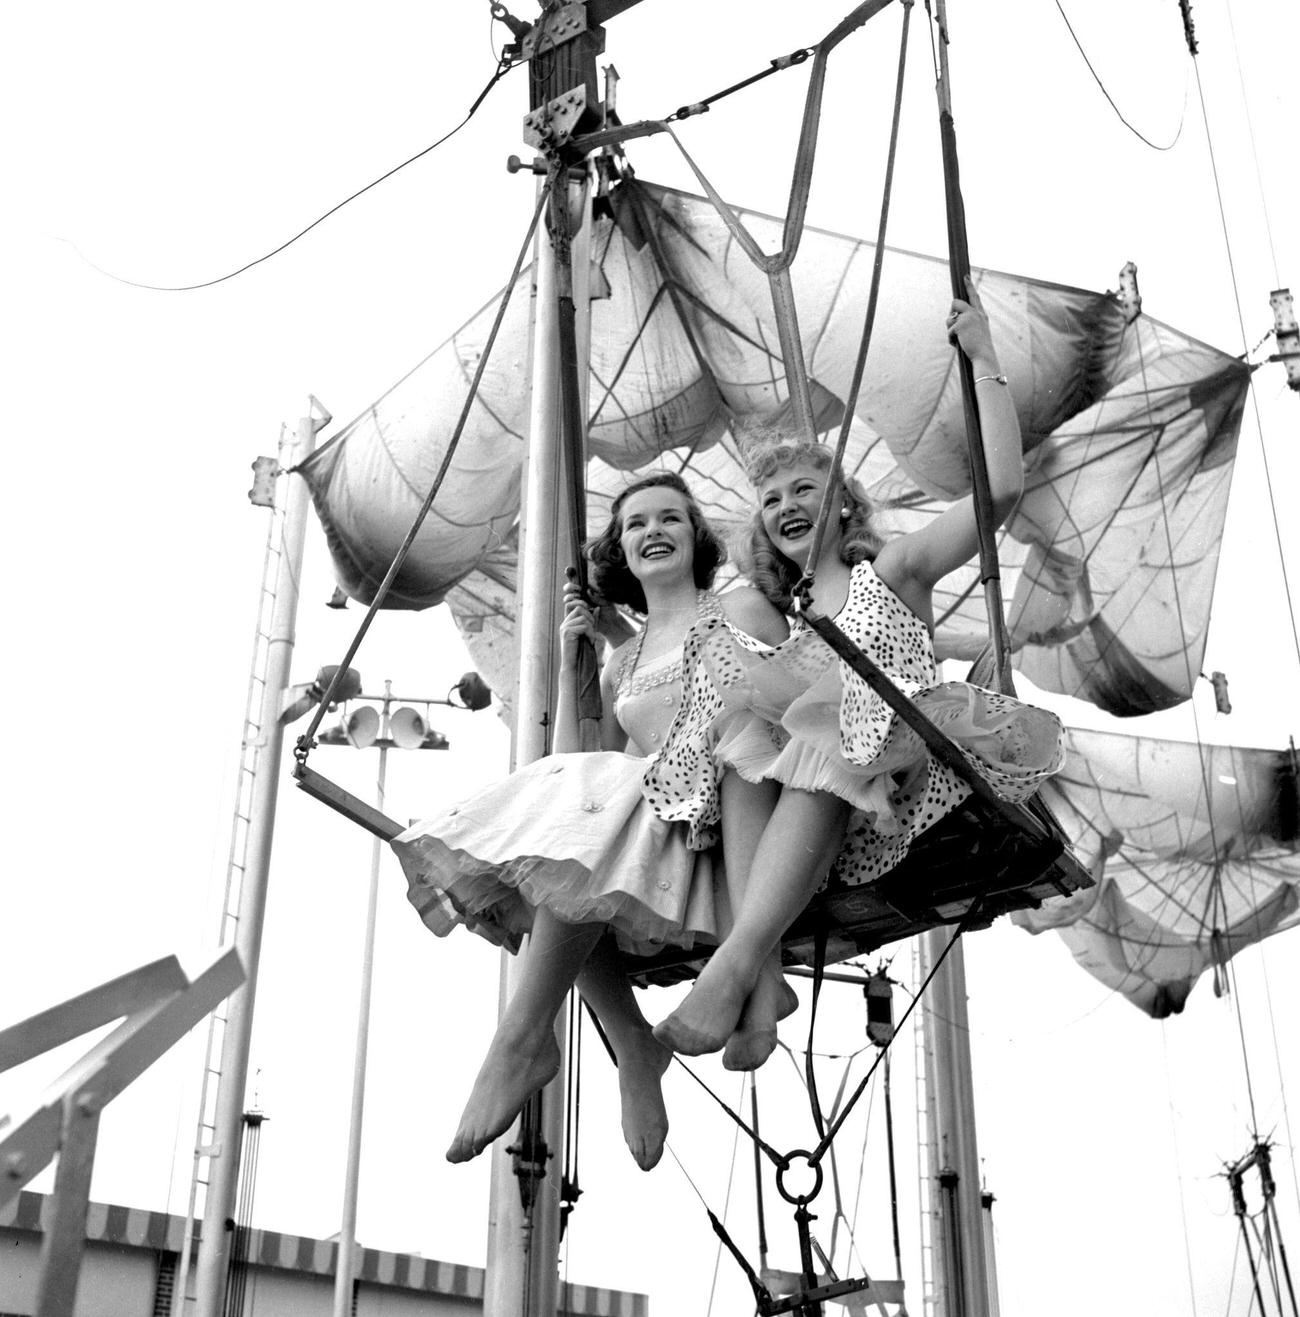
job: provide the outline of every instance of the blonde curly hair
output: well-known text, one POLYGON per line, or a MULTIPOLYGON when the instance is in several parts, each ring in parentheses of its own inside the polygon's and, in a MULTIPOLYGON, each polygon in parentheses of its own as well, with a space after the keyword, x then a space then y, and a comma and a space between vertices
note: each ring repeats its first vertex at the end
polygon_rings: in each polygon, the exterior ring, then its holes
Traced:
MULTIPOLYGON (((790 611, 793 590, 804 570, 776 548, 763 525, 761 511, 756 508, 738 542, 736 556, 739 568, 758 589, 783 612, 790 611)), ((755 488, 778 472, 804 463, 827 473, 834 462, 831 446, 808 441, 777 429, 747 431, 743 462, 747 478, 755 488)), ((842 529, 839 556, 846 565, 873 560, 884 542, 873 526, 874 505, 857 480, 840 475, 842 529)))

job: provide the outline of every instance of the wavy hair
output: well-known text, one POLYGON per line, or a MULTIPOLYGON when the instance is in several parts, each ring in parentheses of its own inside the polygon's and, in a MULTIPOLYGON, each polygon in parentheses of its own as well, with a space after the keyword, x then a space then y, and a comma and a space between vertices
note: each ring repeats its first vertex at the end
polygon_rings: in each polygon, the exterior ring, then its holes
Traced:
POLYGON ((600 535, 588 541, 584 551, 592 566, 591 588, 602 602, 626 606, 643 615, 648 611, 644 591, 627 564, 620 542, 623 527, 622 508, 628 497, 646 489, 662 487, 676 491, 685 497, 690 524, 694 532, 693 576, 696 588, 707 589, 712 585, 718 567, 727 559, 726 545, 708 523, 685 481, 673 471, 658 471, 624 488, 614 500, 608 525, 600 535))
MULTIPOLYGON (((737 552, 738 565, 754 586, 784 613, 791 609, 793 589, 802 576, 804 570, 776 548, 763 525, 761 510, 755 509, 743 533, 737 552)), ((747 477, 755 488, 778 472, 805 463, 824 473, 830 471, 834 454, 828 445, 808 441, 778 430, 750 430, 744 464, 747 477)), ((847 565, 873 560, 884 542, 873 525, 874 505, 857 480, 840 475, 843 515, 839 558, 847 565)))

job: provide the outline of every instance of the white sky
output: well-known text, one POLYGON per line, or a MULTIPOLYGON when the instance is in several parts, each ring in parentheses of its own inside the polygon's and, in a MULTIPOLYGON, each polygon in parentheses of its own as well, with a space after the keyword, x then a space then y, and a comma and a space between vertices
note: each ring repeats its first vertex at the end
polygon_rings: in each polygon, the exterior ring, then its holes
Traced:
MULTIPOLYGON (((12 580, 4 668, 10 750, 0 1022, 15 1019, 171 950, 196 965, 212 949, 266 520, 246 503, 250 463, 315 394, 345 423, 476 310, 505 278, 531 209, 531 181, 503 170, 526 108, 525 74, 512 72, 461 134, 256 270, 201 293, 148 293, 95 272, 156 284, 198 283, 249 261, 455 124, 492 71, 487 0, 369 5, 232 3, 216 11, 127 1, 124 5, 50 4, 7 16, 0 90, 7 123, 2 259, 10 481, 4 533, 12 580)), ((997 1207, 1003 1314, 1247 1312, 1248 1294, 1221 1168, 1249 1143, 1239 1012, 1260 1130, 1276 1138, 1280 1204, 1294 1259, 1300 1214, 1282 1080, 1300 1095, 1300 1046, 1287 1008, 1300 994, 1293 933, 1239 960, 1236 996, 1220 1002, 1202 982, 1183 1017, 1157 1025, 1082 975, 1057 940, 999 927, 968 940, 980 1148, 997 1207)), ((1200 68, 1243 310, 1238 322, 1196 83, 1171 0, 1095 0, 1066 8, 1115 101, 1154 142, 1180 141, 1157 154, 1124 130, 1093 83, 1053 5, 952 0, 954 94, 973 262, 1065 283, 1111 288, 1124 261, 1135 259, 1148 313, 1233 353, 1270 330, 1269 290, 1300 283, 1294 166, 1300 15, 1292 3, 1197 4, 1200 68)), ((338 1228, 369 839, 287 787, 282 791, 253 1045, 264 1128, 255 1225, 327 1237, 338 1228)), ((487 1165, 451 1169, 440 1158, 495 1012, 496 958, 469 937, 433 943, 406 908, 396 862, 385 863, 359 1230, 363 1244, 482 1263, 487 1165)), ((1205 669, 1229 672, 1235 713, 1218 718, 1206 689, 1195 702, 1204 738, 1279 747, 1297 727, 1297 665, 1260 453, 1267 451, 1294 582, 1300 547, 1287 503, 1297 483, 1300 406, 1275 365, 1259 371, 1246 418, 1205 669)), ((622 1152, 608 1067, 596 1063, 586 1084, 582 1201, 574 1217, 567 1267, 571 1279, 649 1292, 659 1315, 707 1313, 716 1247, 694 1194, 671 1161, 644 1178, 622 1152)), ((820 38, 849 4, 815 0, 797 6, 648 0, 609 26, 623 119, 661 116, 820 38)), ((895 5, 833 59, 810 223, 873 234, 899 18, 895 5)), ((199 1045, 178 1050, 108 1111, 93 1191, 97 1199, 184 1211, 199 1045)), ((805 74, 793 71, 685 126, 685 139, 724 194, 752 208, 783 211, 805 74)), ((937 135, 922 12, 917 15, 890 242, 920 251, 944 251, 937 135)), ((367 688, 440 697, 469 664, 443 611, 380 618, 357 659, 367 688)), ((389 812, 398 817, 503 770, 508 737, 494 715, 445 711, 450 754, 390 757, 389 812)), ((680 1074, 669 1082, 674 1148, 716 1211, 725 1197, 731 1133, 680 1074)), ((295 676, 338 659, 361 615, 322 608, 333 582, 318 527, 310 530, 295 676)), ((857 1048, 862 1011, 850 989, 828 1005, 822 1048, 857 1048)), ((629 149, 640 177, 691 187, 670 145, 646 140, 629 149)), ((375 757, 322 748, 320 769, 369 795, 375 757)), ((910 1047, 900 1047, 894 1086, 905 1166, 912 1104, 910 1047)), ((713 1312, 747 1312, 749 1295, 724 1257, 713 1312)), ((892 1270, 887 1231, 873 1227, 861 1239, 872 1271, 892 1270)), ((793 1227, 769 1218, 775 1263, 794 1265, 793 1227)), ((1194 735, 1187 711, 1158 721, 1170 735, 1194 735)), ((884 1195, 878 1166, 863 1193, 878 1214, 884 1195)), ((751 1215, 744 1179, 734 1191, 741 1222, 751 1215)))

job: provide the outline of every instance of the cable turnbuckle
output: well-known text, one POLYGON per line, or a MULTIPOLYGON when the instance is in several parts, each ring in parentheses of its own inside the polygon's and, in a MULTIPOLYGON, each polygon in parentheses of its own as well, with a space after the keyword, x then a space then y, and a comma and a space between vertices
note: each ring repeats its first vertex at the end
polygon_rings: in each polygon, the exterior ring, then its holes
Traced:
POLYGON ((552 1155, 544 1138, 533 1132, 526 1121, 519 1143, 508 1145, 506 1151, 513 1158, 513 1172, 519 1182, 520 1197, 525 1212, 531 1211, 536 1199, 538 1187, 547 1176, 547 1163, 552 1155))

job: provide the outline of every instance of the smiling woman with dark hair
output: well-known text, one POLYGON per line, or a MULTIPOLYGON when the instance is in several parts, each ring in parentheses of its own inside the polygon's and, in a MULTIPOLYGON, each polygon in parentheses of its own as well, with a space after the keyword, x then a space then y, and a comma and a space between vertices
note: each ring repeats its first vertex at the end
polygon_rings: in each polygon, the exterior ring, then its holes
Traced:
POLYGON ((623 523, 622 508, 629 496, 650 489, 672 489, 683 496, 694 535, 693 580, 698 589, 707 589, 712 586, 717 570, 727 559, 725 543, 707 522, 681 476, 673 472, 657 472, 630 485, 617 496, 611 507, 611 519, 604 532, 586 545, 586 555, 592 565, 591 586, 596 596, 605 603, 626 606, 641 614, 647 613, 646 596, 639 580, 629 566, 620 543, 623 523))
MULTIPOLYGON (((738 902, 757 836, 736 839, 724 879, 712 833, 693 828, 683 815, 657 814, 643 795, 644 772, 660 752, 681 703, 682 645, 699 621, 716 617, 769 645, 785 638, 786 620, 760 593, 745 586, 718 597, 708 589, 725 551, 679 476, 664 472, 631 485, 615 500, 609 524, 589 549, 603 601, 628 605, 645 616, 642 629, 607 658, 602 676, 601 751, 579 752, 573 687, 581 636, 599 643, 592 606, 567 584, 561 635, 561 677, 554 742, 556 751, 408 830, 393 842, 409 879, 409 896, 427 926, 440 935, 459 923, 512 950, 529 934, 518 985, 500 1021, 447 1155, 452 1162, 471 1159, 511 1126, 527 1098, 554 1076, 560 1061, 552 1024, 566 994, 575 983, 601 1020, 617 1058, 625 1137, 637 1163, 647 1170, 659 1160, 668 1126, 659 1081, 671 1057, 639 1011, 617 953, 718 942, 723 935, 719 883, 725 881, 731 907, 738 902)), ((728 1048, 728 1065, 751 1069, 773 1050, 777 1017, 791 1007, 778 972, 764 971, 728 1048)), ((736 780, 726 787, 729 815, 746 796, 746 818, 774 804, 776 787, 736 780)), ((731 846, 730 824, 723 819, 724 842, 731 846)))

